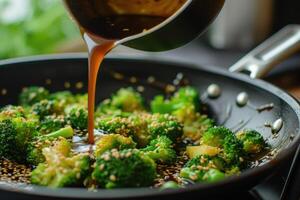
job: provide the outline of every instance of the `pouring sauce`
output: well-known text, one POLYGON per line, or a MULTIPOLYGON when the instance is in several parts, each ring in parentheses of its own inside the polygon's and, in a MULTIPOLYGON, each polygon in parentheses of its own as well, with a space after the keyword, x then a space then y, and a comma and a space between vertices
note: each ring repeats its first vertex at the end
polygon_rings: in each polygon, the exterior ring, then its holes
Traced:
POLYGON ((98 72, 101 64, 106 54, 108 54, 116 45, 117 41, 146 31, 160 24, 175 13, 187 0, 103 0, 64 0, 67 7, 80 28, 81 32, 89 50, 88 99, 88 140, 89 144, 94 144, 95 140, 94 135, 94 112, 95 106, 96 84, 98 72))

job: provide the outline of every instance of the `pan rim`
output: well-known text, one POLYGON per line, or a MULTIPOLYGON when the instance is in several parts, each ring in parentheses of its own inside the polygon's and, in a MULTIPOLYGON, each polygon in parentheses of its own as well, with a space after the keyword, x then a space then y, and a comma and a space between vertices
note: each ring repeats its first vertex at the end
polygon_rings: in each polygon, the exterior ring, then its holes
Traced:
MULTIPOLYGON (((244 171, 241 175, 227 178, 224 180, 217 183, 207 184, 196 184, 185 188, 163 191, 158 189, 144 188, 138 188, 116 189, 112 190, 100 189, 95 192, 91 192, 83 188, 69 188, 55 189, 55 190, 44 187, 30 185, 24 186, 14 186, 6 184, 0 184, 0 190, 4 190, 14 192, 37 196, 43 196, 63 198, 72 198, 76 199, 80 198, 95 199, 107 199, 118 199, 161 196, 168 195, 175 195, 179 193, 186 193, 198 190, 209 190, 224 186, 230 183, 239 182, 245 180, 251 176, 255 176, 264 171, 266 171, 278 166, 282 162, 293 153, 300 142, 300 130, 294 130, 299 132, 289 146, 281 150, 275 158, 270 162, 256 168, 244 171)), ((221 75, 232 79, 241 81, 249 85, 255 86, 276 96, 286 102, 293 110, 297 116, 299 125, 300 127, 300 106, 297 100, 287 93, 275 86, 262 80, 256 79, 252 79, 246 75, 242 74, 232 73, 222 68, 210 67, 202 67, 193 62, 189 62, 177 60, 171 60, 168 58, 154 58, 149 56, 123 55, 111 55, 106 58, 107 60, 156 63, 172 65, 181 68, 186 68, 194 70, 198 70, 201 69, 217 75, 221 75)), ((0 61, 0 67, 16 64, 57 60, 87 59, 87 53, 69 53, 67 54, 57 54, 37 56, 18 58, 0 61)))

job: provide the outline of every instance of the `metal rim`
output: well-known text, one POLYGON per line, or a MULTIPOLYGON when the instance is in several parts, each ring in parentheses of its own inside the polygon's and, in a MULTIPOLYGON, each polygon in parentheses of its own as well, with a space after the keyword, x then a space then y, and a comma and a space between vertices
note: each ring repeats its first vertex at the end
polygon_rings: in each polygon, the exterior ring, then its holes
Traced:
MULTIPOLYGON (((259 167, 244 171, 240 176, 230 177, 217 183, 209 184, 196 184, 185 188, 170 190, 166 190, 162 191, 158 189, 143 188, 123 189, 118 189, 110 190, 102 189, 96 190, 99 192, 90 192, 82 188, 73 188, 51 189, 44 187, 29 185, 12 186, 7 184, 0 184, 0 190, 5 190, 13 192, 17 192, 30 195, 55 197, 68 198, 87 198, 92 199, 101 198, 103 199, 108 198, 112 199, 131 198, 171 195, 182 193, 192 192, 198 190, 214 189, 220 187, 233 183, 238 183, 258 174, 276 167, 279 164, 286 160, 286 158, 291 156, 296 148, 300 143, 300 130, 295 130, 298 134, 288 146, 280 151, 276 157, 272 159, 272 162, 269 162, 259 167)), ((300 123, 300 106, 296 99, 295 99, 282 90, 275 86, 262 80, 252 79, 245 75, 231 73, 223 69, 210 67, 204 70, 220 76, 224 76, 233 79, 238 80, 271 93, 286 102, 294 111, 297 116, 299 125, 300 123)), ((58 60, 87 59, 87 54, 78 53, 74 54, 63 54, 28 57, 0 61, 0 67, 21 63, 38 62, 50 60, 58 60)), ((138 58, 134 56, 118 56, 110 55, 106 60, 141 62, 145 63, 146 62, 165 64, 176 66, 180 68, 188 68, 192 70, 197 70, 198 66, 194 64, 180 61, 170 61, 166 59, 156 58, 154 59, 147 56, 139 56, 138 58)))

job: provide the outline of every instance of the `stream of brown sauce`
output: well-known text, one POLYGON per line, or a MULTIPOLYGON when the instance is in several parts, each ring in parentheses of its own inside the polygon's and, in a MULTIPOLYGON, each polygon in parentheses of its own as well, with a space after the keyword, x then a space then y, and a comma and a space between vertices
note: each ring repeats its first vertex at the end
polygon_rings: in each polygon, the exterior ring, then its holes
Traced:
POLYGON ((100 67, 103 60, 106 54, 113 49, 115 45, 115 41, 105 41, 100 45, 96 45, 92 47, 89 48, 89 60, 88 81, 89 79, 88 88, 88 140, 89 144, 94 144, 95 140, 94 135, 94 112, 95 106, 96 86, 97 78, 100 67))

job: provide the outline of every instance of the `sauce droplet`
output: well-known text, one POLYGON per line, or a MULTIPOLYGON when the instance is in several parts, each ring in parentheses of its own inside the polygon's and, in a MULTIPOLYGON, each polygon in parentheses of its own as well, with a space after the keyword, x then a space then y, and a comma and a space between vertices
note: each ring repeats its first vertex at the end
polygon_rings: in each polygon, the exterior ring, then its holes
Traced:
POLYGON ((275 133, 273 134, 277 133, 282 129, 283 125, 283 119, 281 118, 277 119, 272 125, 271 130, 272 128, 272 133, 275 133))
POLYGON ((210 85, 209 85, 207 89, 207 93, 210 98, 216 98, 220 96, 222 91, 221 90, 220 86, 216 84, 212 84, 210 85))
POLYGON ((239 94, 238 95, 236 99, 236 102, 238 106, 242 107, 246 105, 247 105, 248 101, 249 101, 249 97, 247 93, 246 92, 242 92, 239 94))

